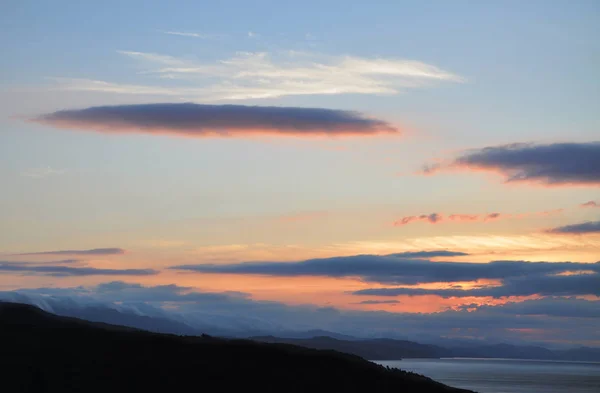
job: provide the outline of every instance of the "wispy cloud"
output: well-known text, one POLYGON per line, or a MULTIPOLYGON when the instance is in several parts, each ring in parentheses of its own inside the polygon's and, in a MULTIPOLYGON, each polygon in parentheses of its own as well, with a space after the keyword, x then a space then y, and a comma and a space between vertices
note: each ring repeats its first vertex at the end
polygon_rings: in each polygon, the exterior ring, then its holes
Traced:
POLYGON ((156 75, 159 80, 174 79, 186 81, 187 87, 168 85, 135 85, 88 79, 54 78, 59 89, 127 94, 176 96, 193 101, 257 99, 297 95, 376 94, 396 94, 405 89, 424 87, 441 82, 465 82, 464 78, 429 64, 412 60, 377 58, 364 58, 349 56, 334 57, 307 53, 300 57, 289 51, 272 54, 264 52, 239 52, 230 58, 208 63, 161 54, 133 51, 118 51, 119 53, 142 62, 147 66, 146 75, 156 75))
POLYGON ((46 167, 36 168, 32 168, 22 172, 22 176, 34 178, 42 178, 60 175, 66 173, 66 169, 56 169, 48 166, 46 167))
POLYGON ((447 215, 439 213, 424 214, 420 215, 403 217, 392 224, 395 226, 402 226, 421 221, 436 224, 449 221, 456 222, 465 222, 469 223, 478 222, 488 222, 503 219, 515 218, 519 219, 536 216, 548 216, 562 213, 565 209, 555 209, 551 210, 529 213, 524 213, 512 214, 493 212, 495 213, 477 214, 451 214, 447 215))
POLYGON ((600 185, 600 142, 588 142, 586 143, 560 143, 543 145, 527 144, 515 144, 483 148, 466 152, 457 158, 447 163, 427 165, 423 168, 423 174, 432 174, 442 170, 455 169, 498 172, 504 176, 507 183, 518 182, 527 182, 548 185, 579 185, 596 186, 600 185))
POLYGON ((587 234, 600 233, 600 221, 590 221, 582 223, 577 224, 562 226, 558 227, 549 229, 545 232, 553 234, 587 234))
POLYGON ((84 276, 145 276, 158 274, 158 271, 151 269, 111 269, 88 267, 81 267, 63 266, 49 263, 29 262, 6 262, 0 261, 0 274, 25 274, 42 275, 55 277, 84 276))
POLYGON ((581 204, 580 207, 585 207, 583 208, 591 207, 593 208, 600 207, 600 203, 593 201, 588 201, 588 202, 581 204))
POLYGON ((87 256, 92 255, 118 255, 125 254, 126 250, 119 248, 96 248, 98 249, 78 250, 65 250, 51 251, 35 252, 15 254, 16 255, 24 255, 22 256, 31 255, 83 255, 87 256))
POLYGON ((168 134, 195 137, 217 136, 230 137, 265 134, 284 136, 350 136, 373 135, 383 133, 398 133, 397 129, 384 121, 368 118, 356 112, 317 108, 267 107, 232 105, 205 105, 189 103, 170 104, 149 104, 94 107, 78 110, 65 110, 39 116, 30 120, 56 127, 98 131, 116 134, 120 133, 141 132, 153 134, 168 134))
POLYGON ((175 35, 180 36, 197 38, 204 39, 213 39, 222 37, 222 35, 214 34, 206 34, 191 32, 169 31, 163 31, 164 34, 175 35))

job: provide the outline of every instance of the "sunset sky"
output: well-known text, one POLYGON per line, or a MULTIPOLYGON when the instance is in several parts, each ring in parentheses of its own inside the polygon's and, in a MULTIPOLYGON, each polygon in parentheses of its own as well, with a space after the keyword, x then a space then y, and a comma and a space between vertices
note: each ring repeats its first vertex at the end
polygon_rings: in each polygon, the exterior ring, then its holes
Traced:
MULTIPOLYGON (((218 294, 235 317, 275 304, 304 318, 302 326, 330 328, 321 313, 345 315, 360 330, 405 332, 433 323, 431 334, 447 337, 488 337, 600 346, 600 39, 600 4, 596 1, 526 1, 480 2, 238 1, 198 2, 106 1, 102 2, 9 0, 1 6, 0 156, 0 291, 21 291, 52 296, 86 296, 108 302, 137 301, 182 309, 203 305, 188 294, 218 294)), ((290 316, 273 313, 262 317, 283 320, 290 316)))

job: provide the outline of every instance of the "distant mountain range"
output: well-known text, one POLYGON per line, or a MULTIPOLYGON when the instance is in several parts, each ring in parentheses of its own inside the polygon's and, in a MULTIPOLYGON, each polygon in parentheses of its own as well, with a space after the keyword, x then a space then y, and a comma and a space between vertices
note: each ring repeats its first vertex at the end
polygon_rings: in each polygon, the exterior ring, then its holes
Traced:
POLYGON ((25 392, 86 392, 90 393, 121 392, 177 392, 182 391, 239 392, 251 391, 300 393, 307 392, 398 392, 473 393, 466 390, 452 388, 415 373, 384 367, 356 356, 339 352, 314 350, 286 344, 270 344, 247 340, 214 338, 209 336, 182 336, 153 333, 128 327, 92 322, 51 314, 31 305, 0 302, 0 369, 2 373, 2 391, 18 393, 25 392))
POLYGON ((80 305, 61 302, 39 306, 55 314, 109 324, 125 326, 157 333, 197 336, 204 334, 221 337, 238 338, 250 338, 263 342, 292 344, 317 349, 330 349, 353 354, 372 360, 396 360, 404 358, 431 358, 454 357, 531 359, 566 361, 600 361, 600 348, 585 347, 557 350, 552 350, 539 346, 514 345, 505 343, 493 344, 451 339, 439 340, 443 345, 422 344, 413 341, 384 338, 369 339, 350 336, 324 330, 292 331, 260 323, 249 318, 243 323, 232 324, 230 320, 212 316, 205 322, 199 317, 192 320, 176 319, 168 314, 155 309, 149 310, 156 315, 150 316, 127 309, 120 310, 102 305, 80 305))
POLYGON ((472 346, 464 347, 453 347, 449 348, 433 345, 420 344, 415 342, 390 339, 369 339, 341 340, 329 337, 317 337, 302 339, 284 338, 269 336, 251 337, 255 340, 272 343, 286 343, 318 349, 329 349, 354 354, 372 360, 398 360, 404 358, 448 358, 452 357, 485 358, 532 359, 562 361, 600 361, 600 349, 584 347, 565 350, 550 350, 542 347, 532 346, 521 346, 505 344, 472 346))

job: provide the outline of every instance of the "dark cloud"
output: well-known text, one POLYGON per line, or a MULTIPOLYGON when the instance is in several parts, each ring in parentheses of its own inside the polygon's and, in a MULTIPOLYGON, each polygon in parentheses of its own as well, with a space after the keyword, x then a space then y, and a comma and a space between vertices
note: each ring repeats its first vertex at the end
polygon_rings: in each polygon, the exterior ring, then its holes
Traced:
POLYGON ((558 227, 550 229, 546 231, 547 233, 558 234, 581 234, 600 233, 600 221, 590 221, 578 224, 577 224, 558 227))
POLYGON ((586 143, 560 143, 544 145, 526 144, 515 144, 484 148, 467 152, 448 164, 441 164, 429 165, 424 168, 424 173, 433 173, 448 168, 494 171, 503 174, 508 182, 531 182, 552 185, 563 185, 578 184, 595 186, 600 185, 600 142, 590 142, 586 143))
POLYGON ((162 104, 146 104, 92 107, 85 109, 60 111, 35 117, 32 121, 61 128, 71 128, 85 130, 92 130, 115 134, 137 132, 156 134, 166 134, 196 137, 218 136, 231 137, 259 134, 265 134, 285 136, 354 135, 370 135, 382 133, 398 133, 397 129, 384 121, 368 118, 357 112, 317 108, 243 106, 239 105, 208 105, 189 103, 166 103, 162 104))
POLYGON ((249 262, 229 264, 202 264, 174 266, 173 269, 210 273, 241 274, 276 276, 316 276, 339 277, 356 277, 366 281, 391 284, 410 285, 423 283, 442 282, 471 281, 482 279, 503 279, 511 277, 552 274, 571 271, 590 270, 600 272, 600 263, 554 262, 500 261, 486 263, 450 262, 434 262, 423 259, 402 258, 394 256, 364 255, 307 260, 296 262, 249 262))
POLYGON ((85 256, 94 255, 114 255, 125 254, 126 250, 119 248, 96 248, 98 249, 80 250, 69 250, 49 251, 39 252, 25 253, 15 254, 18 255, 28 256, 33 255, 81 255, 85 256))
MULTIPOLYGON (((18 266, 25 265, 33 265, 31 266, 39 265, 42 263, 40 262, 18 261, 1 261, 0 259, 0 266, 5 265, 14 265, 18 266)), ((45 264, 73 264, 81 262, 81 260, 77 259, 61 259, 63 260, 58 260, 43 262, 45 264)))
POLYGON ((401 302, 397 300, 365 300, 354 304, 369 305, 388 304, 400 304, 401 302))
POLYGON ((399 226, 406 225, 412 222, 419 221, 423 221, 428 222, 432 224, 435 224, 443 220, 443 216, 437 213, 433 213, 429 214, 424 214, 416 216, 407 216, 402 218, 393 223, 395 226, 399 226))
POLYGON ((412 288, 377 288, 360 290, 352 293, 356 295, 367 296, 388 296, 392 297, 403 295, 414 296, 433 295, 446 298, 455 297, 492 297, 497 298, 513 296, 528 296, 532 295, 551 296, 565 296, 588 295, 600 296, 600 274, 553 275, 538 275, 506 278, 502 280, 502 285, 498 286, 470 289, 434 289, 412 288))
MULTIPOLYGON (((0 274, 4 273, 7 274, 15 273, 34 274, 58 277, 77 276, 94 276, 98 275, 111 276, 142 276, 158 274, 158 272, 152 269, 108 269, 88 267, 78 267, 43 264, 36 262, 6 262, 0 261, 0 274)), ((53 263, 65 263, 65 261, 59 261, 53 263)), ((75 261, 67 260, 67 263, 75 261)))
POLYGON ((584 318, 600 318, 600 301, 593 301, 571 297, 547 297, 547 298, 527 300, 520 302, 509 302, 500 306, 478 305, 470 305, 464 306, 464 309, 475 307, 478 311, 489 311, 506 314, 515 315, 527 315, 548 316, 561 317, 584 318))
POLYGON ((396 253, 387 255, 387 256, 401 258, 426 258, 445 257, 466 256, 470 255, 468 253, 460 252, 445 250, 439 250, 435 251, 426 251, 408 252, 396 253))

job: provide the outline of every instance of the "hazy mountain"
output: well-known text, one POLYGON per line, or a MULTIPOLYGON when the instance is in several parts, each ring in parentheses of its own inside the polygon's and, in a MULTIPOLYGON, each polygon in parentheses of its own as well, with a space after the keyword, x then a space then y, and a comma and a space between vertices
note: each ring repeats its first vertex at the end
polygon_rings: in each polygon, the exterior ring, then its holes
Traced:
POLYGON ((406 358, 464 357, 586 361, 600 361, 600 349, 583 347, 570 349, 552 350, 540 346, 499 343, 492 344, 474 340, 450 339, 438 339, 425 344, 412 341, 387 338, 374 338, 356 337, 323 330, 296 331, 255 318, 251 315, 237 316, 198 313, 182 315, 166 312, 160 308, 143 303, 124 306, 112 305, 105 303, 92 303, 78 302, 70 298, 49 297, 45 298, 31 297, 18 294, 9 301, 32 304, 55 314, 83 319, 90 321, 125 326, 160 333, 168 333, 182 335, 196 335, 207 334, 220 337, 239 338, 251 338, 261 341, 287 343, 320 349, 332 349, 354 354, 373 360, 386 360, 406 358))
POLYGON ((430 345, 426 345, 413 342, 388 339, 358 340, 341 340, 329 337, 318 337, 302 339, 282 338, 270 336, 264 337, 253 337, 252 339, 263 342, 292 344, 317 349, 328 349, 357 355, 370 360, 395 360, 405 358, 438 358, 443 356, 448 351, 443 348, 430 345))
POLYGON ((97 323, 51 314, 33 306, 13 303, 0 303, 0 368, 3 372, 2 388, 11 392, 51 392, 81 391, 92 392, 177 391, 192 390, 217 392, 250 391, 273 392, 363 392, 367 391, 396 392, 469 393, 465 390, 455 389, 416 374, 383 367, 356 356, 337 352, 313 350, 291 345, 259 343, 253 341, 216 339, 208 336, 190 337, 160 334, 124 327, 97 323))

